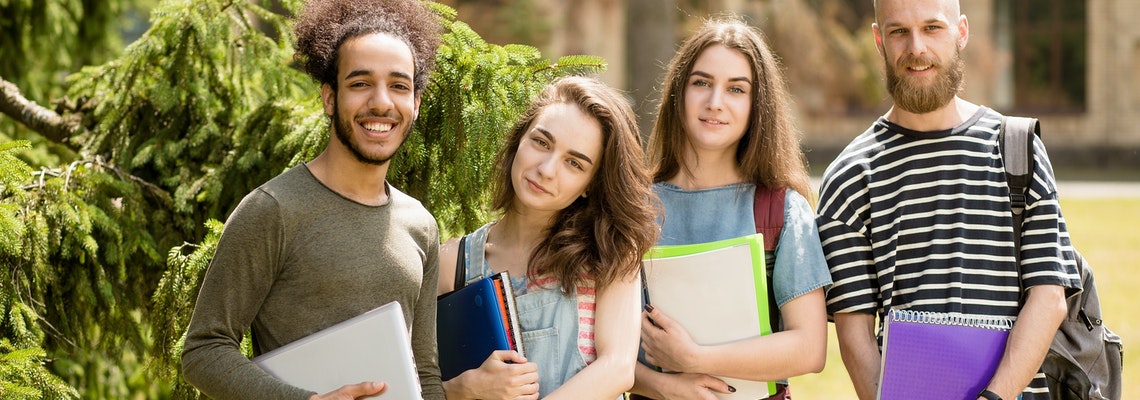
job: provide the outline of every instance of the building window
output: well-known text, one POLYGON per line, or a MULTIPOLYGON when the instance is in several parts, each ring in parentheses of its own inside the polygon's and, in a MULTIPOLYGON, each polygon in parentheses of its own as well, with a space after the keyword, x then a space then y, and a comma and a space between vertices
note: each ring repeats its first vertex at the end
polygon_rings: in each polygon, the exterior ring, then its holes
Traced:
POLYGON ((1012 30, 1011 45, 1013 57, 1013 79, 1014 109, 1020 112, 1049 112, 1060 113, 1085 111, 1087 103, 1087 0, 1004 0, 996 2, 998 21, 1010 21, 1012 30))

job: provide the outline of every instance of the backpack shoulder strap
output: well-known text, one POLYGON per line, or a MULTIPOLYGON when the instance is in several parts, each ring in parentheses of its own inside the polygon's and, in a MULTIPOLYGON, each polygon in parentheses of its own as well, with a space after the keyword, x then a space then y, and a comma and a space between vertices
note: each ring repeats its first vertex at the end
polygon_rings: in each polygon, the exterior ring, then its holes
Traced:
POLYGON ((1023 217, 1024 210, 1027 206, 1027 193, 1034 169, 1033 136, 1040 134, 1039 123, 1036 118, 1018 117, 1003 117, 999 133, 999 147, 1004 166, 1006 179, 1010 194, 1014 239, 1014 252, 1015 260, 1018 271, 1018 279, 1020 298, 1019 303, 1024 301, 1024 290, 1021 279, 1021 240, 1023 217))
POLYGON ((1039 123, 1037 119, 1024 117, 1004 117, 999 133, 999 143, 1009 189, 1015 222, 1015 233, 1020 233, 1020 220, 1026 205, 1026 197, 1034 169, 1033 136, 1040 134, 1039 123))
POLYGON ((765 186, 756 185, 755 195, 753 207, 754 211, 754 220, 757 232, 762 234, 764 242, 765 264, 769 312, 769 317, 771 332, 777 332, 781 330, 782 322, 782 317, 776 302, 773 286, 773 277, 775 262, 775 252, 784 223, 784 213, 786 188, 782 187, 773 189, 765 186))
POLYGON ((457 253, 457 261, 455 271, 453 290, 458 290, 464 287, 466 282, 465 242, 468 236, 464 235, 459 242, 457 253))
POLYGON ((784 212, 786 188, 770 188, 757 185, 753 207, 756 230, 763 235, 766 252, 775 251, 784 222, 784 212))

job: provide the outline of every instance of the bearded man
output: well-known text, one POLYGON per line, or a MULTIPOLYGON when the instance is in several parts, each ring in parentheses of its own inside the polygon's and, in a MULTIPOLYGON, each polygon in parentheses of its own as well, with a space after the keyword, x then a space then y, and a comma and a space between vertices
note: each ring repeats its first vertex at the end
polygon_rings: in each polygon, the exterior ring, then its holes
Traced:
POLYGON ((894 308, 972 316, 1017 317, 1000 363, 978 399, 1047 399, 1048 393, 1040 367, 1054 335, 1066 312, 1066 298, 1081 288, 1073 252, 1057 198, 1055 180, 1043 144, 1034 137, 1035 160, 1020 242, 1023 249, 1017 258, 1010 200, 998 136, 1003 116, 996 111, 961 99, 963 61, 960 55, 969 38, 968 22, 957 0, 876 0, 876 22, 871 26, 878 50, 884 60, 887 88, 895 103, 867 131, 856 137, 825 171, 816 220, 834 284, 827 295, 828 314, 834 321, 843 360, 860 399, 875 399, 881 364, 881 328, 875 323, 894 308))

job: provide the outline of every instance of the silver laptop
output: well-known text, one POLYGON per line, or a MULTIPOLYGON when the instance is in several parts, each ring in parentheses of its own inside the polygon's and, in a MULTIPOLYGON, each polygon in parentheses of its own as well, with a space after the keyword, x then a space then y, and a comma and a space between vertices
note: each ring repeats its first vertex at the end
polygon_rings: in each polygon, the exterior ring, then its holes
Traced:
POLYGON ((380 398, 399 399, 421 399, 422 395, 407 329, 400 303, 392 302, 261 355, 252 359, 255 363, 275 377, 292 385, 322 394, 337 389, 344 385, 370 381, 379 381, 387 383, 387 389, 380 398))

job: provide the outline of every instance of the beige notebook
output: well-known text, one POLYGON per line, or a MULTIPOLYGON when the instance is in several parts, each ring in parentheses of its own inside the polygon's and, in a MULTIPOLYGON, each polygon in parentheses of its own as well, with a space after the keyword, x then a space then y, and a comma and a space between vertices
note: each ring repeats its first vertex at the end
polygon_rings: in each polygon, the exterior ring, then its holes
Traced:
POLYGON ((398 302, 392 302, 256 357, 253 361, 276 378, 295 386, 323 394, 347 384, 353 384, 365 381, 381 381, 389 385, 382 398, 401 399, 422 399, 417 371, 401 306, 398 302))
MULTIPOLYGON (((753 235, 707 243, 653 247, 643 258, 647 302, 663 312, 682 326, 696 343, 703 345, 715 345, 743 340, 771 333, 768 311, 768 300, 762 234, 753 235)), ((738 390, 730 394, 714 393, 719 400, 753 400, 770 396, 775 393, 775 383, 718 377, 738 390)))

